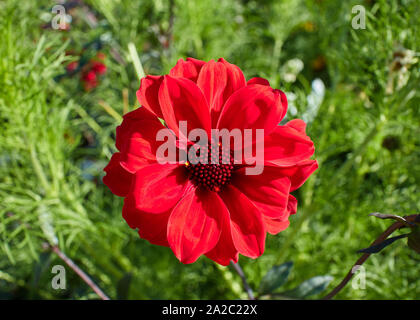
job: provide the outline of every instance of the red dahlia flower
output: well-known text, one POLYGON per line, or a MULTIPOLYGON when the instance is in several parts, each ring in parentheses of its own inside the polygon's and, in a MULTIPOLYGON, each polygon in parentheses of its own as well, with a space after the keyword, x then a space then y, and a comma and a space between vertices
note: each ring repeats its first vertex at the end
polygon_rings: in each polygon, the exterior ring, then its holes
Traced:
POLYGON ((100 62, 96 61, 95 60, 92 64, 91 69, 93 71, 97 74, 101 75, 105 74, 105 73, 107 69, 106 65, 100 62))
POLYGON ((98 84, 97 77, 95 71, 91 70, 85 73, 82 73, 81 78, 85 91, 89 91, 95 88, 98 84))
POLYGON ((204 255, 222 265, 228 265, 230 261, 237 262, 239 254, 256 259, 264 252, 266 233, 276 234, 288 227, 290 215, 297 212, 297 200, 290 193, 299 188, 318 167, 317 162, 309 159, 314 153, 313 141, 305 134, 305 123, 301 120, 293 120, 282 126, 278 125, 288 110, 285 93, 271 88, 267 80, 260 78, 251 78, 247 83, 241 69, 223 59, 206 62, 189 58, 185 61, 180 59, 168 76, 148 76, 142 79, 137 95, 141 107, 125 115, 122 124, 117 128, 116 145, 118 152, 113 155, 105 170, 104 182, 114 194, 124 197, 123 217, 131 228, 138 229, 139 236, 153 244, 170 247, 182 263, 193 263, 199 256, 204 255), (260 175, 245 175, 247 165, 231 162, 227 164, 194 164, 189 163, 161 164, 156 157, 156 151, 163 142, 156 141, 156 133, 165 126, 157 118, 163 119, 165 124, 180 138, 179 121, 187 121, 189 129, 201 128, 209 132, 211 128, 226 129, 264 129, 264 169, 260 175))

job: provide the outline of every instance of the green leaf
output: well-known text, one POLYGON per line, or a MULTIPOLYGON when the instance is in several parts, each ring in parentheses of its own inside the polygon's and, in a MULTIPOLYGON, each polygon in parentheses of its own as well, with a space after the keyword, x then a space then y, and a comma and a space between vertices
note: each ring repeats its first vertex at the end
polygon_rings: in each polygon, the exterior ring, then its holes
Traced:
POLYGON ((286 263, 272 267, 266 274, 263 278, 260 284, 259 291, 260 294, 264 294, 271 293, 275 290, 281 286, 286 282, 291 270, 293 266, 293 262, 286 262, 286 263))
POLYGON ((317 276, 303 282, 297 287, 289 291, 283 293, 284 297, 285 296, 304 299, 310 296, 316 295, 316 294, 320 293, 325 290, 334 277, 327 275, 324 276, 317 276))
POLYGON ((370 247, 363 249, 359 250, 358 253, 367 253, 371 254, 373 253, 377 253, 397 240, 404 238, 408 236, 408 234, 405 234, 393 237, 392 237, 378 244, 370 246, 370 247))

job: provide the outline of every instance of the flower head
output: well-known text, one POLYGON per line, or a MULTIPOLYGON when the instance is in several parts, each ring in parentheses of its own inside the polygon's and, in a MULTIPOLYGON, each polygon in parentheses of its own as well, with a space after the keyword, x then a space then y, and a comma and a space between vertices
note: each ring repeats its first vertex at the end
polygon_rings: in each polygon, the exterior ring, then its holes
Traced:
POLYGON ((207 62, 187 57, 187 61, 180 59, 167 76, 148 76, 142 79, 137 95, 141 107, 125 115, 122 124, 117 128, 116 145, 118 151, 112 157, 105 169, 106 175, 103 180, 113 193, 124 198, 123 216, 131 228, 138 229, 139 236, 154 244, 170 247, 178 259, 184 263, 193 263, 203 254, 222 265, 237 262, 239 254, 256 259, 264 252, 266 233, 276 234, 289 227, 289 216, 297 211, 297 200, 290 193, 299 188, 317 168, 317 161, 308 159, 315 153, 313 143, 305 132, 305 123, 301 120, 293 120, 282 126, 278 125, 287 112, 287 99, 282 91, 271 88, 268 81, 262 78, 253 78, 247 81, 239 68, 223 59, 207 62), (162 164, 159 152, 165 141, 156 138, 165 126, 173 134, 178 161, 162 164), (214 129, 240 132, 245 137, 247 129, 253 132, 261 130, 263 134, 248 135, 249 139, 240 144, 230 143, 229 147, 214 141, 212 133, 214 129), (184 158, 185 153, 196 155, 193 132, 196 128, 208 133, 210 143, 200 147, 200 163, 190 161, 190 157, 184 158), (262 170, 256 174, 249 174, 251 154, 247 153, 263 144, 263 150, 255 160, 262 160, 262 170), (244 161, 237 163, 236 154, 237 150, 244 161), (188 128, 182 128, 181 123, 186 121, 188 128))
POLYGON ((96 87, 98 83, 96 73, 92 70, 91 70, 84 73, 82 73, 81 78, 84 88, 87 91, 89 91, 95 88, 96 87))
POLYGON ((92 58, 82 67, 81 74, 81 81, 85 91, 90 91, 97 87, 99 83, 99 76, 103 76, 106 72, 107 68, 104 62, 105 54, 98 52, 96 56, 92 58))

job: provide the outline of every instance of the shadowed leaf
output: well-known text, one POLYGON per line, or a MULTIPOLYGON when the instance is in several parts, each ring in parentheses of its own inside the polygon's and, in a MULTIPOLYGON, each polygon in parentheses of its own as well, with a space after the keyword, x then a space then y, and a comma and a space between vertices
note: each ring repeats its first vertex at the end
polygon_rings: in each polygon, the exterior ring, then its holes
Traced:
POLYGON ((359 253, 368 253, 372 254, 373 253, 377 253, 381 251, 381 250, 394 242, 399 239, 404 238, 408 236, 408 234, 404 234, 402 235, 401 235, 387 239, 384 241, 380 243, 364 249, 357 251, 359 253))
POLYGON ((297 287, 289 291, 282 293, 282 295, 294 298, 304 299, 310 296, 316 295, 316 294, 320 293, 325 290, 331 281, 332 281, 333 277, 328 275, 323 276, 317 276, 303 282, 297 287))
POLYGON ((261 294, 270 293, 277 289, 285 283, 288 277, 293 266, 293 262, 287 262, 277 266, 272 267, 266 274, 262 280, 260 284, 259 291, 261 294))

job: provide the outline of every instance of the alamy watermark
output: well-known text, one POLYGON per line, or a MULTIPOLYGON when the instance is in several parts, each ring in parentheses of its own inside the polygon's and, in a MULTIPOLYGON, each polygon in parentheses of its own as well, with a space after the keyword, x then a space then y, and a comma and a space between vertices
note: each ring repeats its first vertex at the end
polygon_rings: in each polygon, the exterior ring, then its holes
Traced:
POLYGON ((361 265, 355 265, 352 269, 351 273, 355 275, 354 276, 352 280, 352 288, 358 290, 365 290, 366 288, 366 272, 365 268, 361 265))
POLYGON ((56 14, 51 21, 51 27, 56 30, 60 29, 61 30, 66 30, 68 29, 68 25, 71 23, 72 19, 71 15, 66 14, 66 10, 64 6, 62 5, 55 5, 52 9, 52 14, 56 14))
POLYGON ((52 288, 56 290, 61 289, 66 289, 66 271, 63 265, 54 265, 52 268, 51 273, 56 275, 52 278, 51 283, 52 288))
POLYGON ((262 173, 264 169, 264 129, 233 129, 229 131, 228 129, 211 129, 210 140, 206 130, 197 128, 187 131, 187 121, 179 121, 179 140, 171 129, 165 128, 158 131, 156 135, 156 141, 163 142, 157 149, 156 154, 157 162, 161 164, 174 164, 178 163, 191 165, 202 164, 210 164, 215 165, 246 164, 245 175, 258 175, 262 173))
POLYGON ((356 5, 352 7, 352 13, 357 15, 355 15, 352 19, 352 23, 351 21, 352 28, 356 30, 361 29, 366 29, 366 10, 364 6, 362 5, 356 5))

